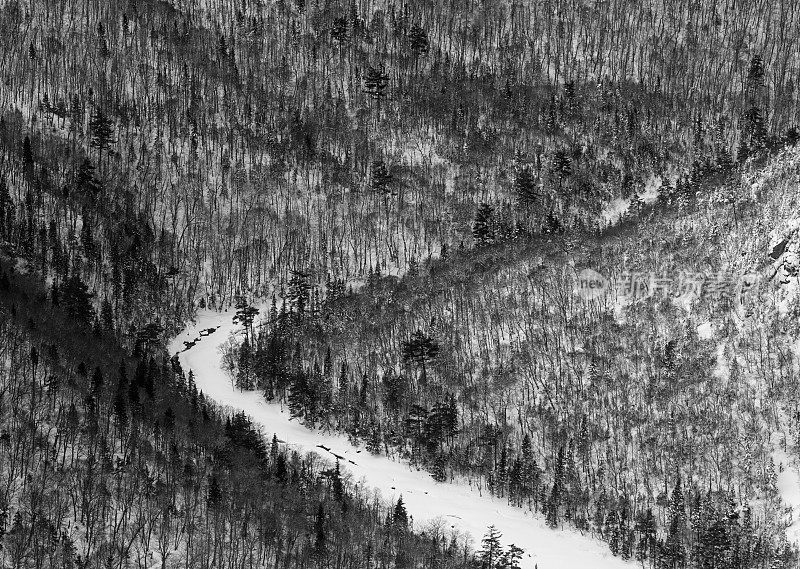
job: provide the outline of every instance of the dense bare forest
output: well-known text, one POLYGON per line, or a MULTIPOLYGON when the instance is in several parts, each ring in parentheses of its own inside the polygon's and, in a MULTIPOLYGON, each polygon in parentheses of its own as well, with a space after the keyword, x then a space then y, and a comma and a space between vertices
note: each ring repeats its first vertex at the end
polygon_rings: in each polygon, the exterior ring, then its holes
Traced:
POLYGON ((261 393, 310 428, 346 433, 355 445, 428 471, 440 483, 467 483, 528 511, 557 531, 570 527, 605 542, 614 556, 653 568, 789 568, 799 563, 791 513, 778 486, 780 456, 796 464, 798 453, 797 234, 799 7, 792 2, 622 1, 341 2, 4 0, 0 5, 0 525, 4 567, 128 567, 519 567, 522 550, 501 545, 492 528, 479 544, 435 526, 417 526, 401 501, 388 503, 317 455, 300 456, 246 416, 205 397, 165 346, 200 310, 226 310, 242 327, 220 356, 237 388, 261 393), (615 294, 592 300, 574 294, 575 275, 585 268, 619 282, 630 275, 704 274, 706 289, 689 302, 661 292, 630 303, 615 294), (743 274, 759 275, 759 283, 743 299, 727 293, 743 274))
POLYGON ((0 307, 0 356, 0 392, 2 399, 0 530, 3 541, 0 557, 7 567, 310 567, 466 566, 469 552, 454 536, 435 526, 416 536, 402 502, 387 505, 343 476, 337 463, 333 469, 313 455, 301 456, 288 450, 282 442, 264 437, 243 414, 229 414, 204 398, 173 358, 134 357, 119 348, 111 337, 75 324, 66 307, 51 307, 36 291, 36 284, 23 276, 7 273, 3 265, 3 303, 0 307))

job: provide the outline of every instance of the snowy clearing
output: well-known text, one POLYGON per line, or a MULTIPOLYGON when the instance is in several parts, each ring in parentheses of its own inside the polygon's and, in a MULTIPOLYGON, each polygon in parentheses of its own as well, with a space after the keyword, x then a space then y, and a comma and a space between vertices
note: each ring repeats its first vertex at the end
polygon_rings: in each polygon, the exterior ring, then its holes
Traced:
POLYGON ((773 450, 772 455, 776 468, 777 477, 776 485, 786 510, 785 514, 789 525, 786 531, 787 541, 800 544, 800 472, 797 461, 785 448, 785 440, 781 440, 781 433, 775 433, 772 438, 773 450))
POLYGON ((386 501, 396 501, 401 494, 416 527, 421 529, 427 522, 446 521, 453 528, 471 537, 473 547, 478 548, 488 525, 493 524, 503 535, 501 542, 505 545, 513 543, 525 550, 521 567, 528 569, 558 569, 572 567, 596 569, 629 568, 634 565, 613 556, 606 545, 572 529, 554 530, 547 527, 543 519, 519 508, 508 505, 504 499, 482 495, 476 490, 462 484, 436 483, 429 474, 383 456, 375 456, 350 444, 344 436, 313 431, 294 421, 276 404, 268 404, 258 392, 241 392, 235 389, 222 368, 219 348, 232 334, 242 329, 231 322, 235 312, 199 311, 195 323, 172 341, 169 347, 171 353, 179 352, 179 359, 186 372, 193 371, 198 389, 219 404, 243 411, 262 427, 269 437, 272 433, 300 453, 315 452, 330 459, 337 455, 345 458, 340 462, 343 469, 366 486, 376 489, 386 501), (193 343, 187 350, 184 342, 193 343))

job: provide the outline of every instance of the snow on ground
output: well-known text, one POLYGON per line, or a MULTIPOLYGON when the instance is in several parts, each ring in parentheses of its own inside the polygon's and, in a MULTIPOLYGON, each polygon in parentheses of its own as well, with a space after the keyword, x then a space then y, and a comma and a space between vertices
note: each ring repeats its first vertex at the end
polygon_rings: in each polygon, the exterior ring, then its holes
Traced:
MULTIPOLYGON (((800 544, 800 461, 792 439, 789 427, 791 421, 785 412, 781 412, 779 416, 780 430, 772 435, 771 441, 772 451, 772 457, 777 475, 776 483, 778 492, 785 507, 792 510, 788 515, 789 525, 786 531, 788 541, 800 544)), ((800 338, 791 346, 796 362, 800 357, 800 338)))
POLYGON ((697 326, 697 334, 700 339, 709 339, 713 337, 714 333, 714 329, 713 324, 709 321, 707 321, 697 326))
POLYGON ((644 190, 641 195, 643 202, 647 204, 652 204, 657 200, 660 192, 659 191, 663 183, 663 178, 660 176, 651 175, 647 180, 645 184, 644 190))
MULTIPOLYGON (((628 212, 632 199, 615 198, 606 204, 601 212, 601 216, 606 225, 610 226, 615 224, 628 212)), ((639 196, 645 204, 653 204, 658 198, 660 188, 663 181, 663 177, 651 175, 647 180, 643 189, 639 196)))
POLYGON ((171 342, 170 353, 180 352, 179 359, 185 371, 192 369, 198 389, 219 404, 244 411, 270 436, 274 432, 279 439, 301 453, 316 452, 333 460, 334 454, 339 456, 341 467, 366 486, 375 488, 386 501, 395 501, 402 495, 407 510, 413 516, 415 527, 420 528, 429 522, 445 522, 457 530, 470 536, 474 547, 478 548, 488 525, 493 524, 503 535, 501 542, 505 545, 513 543, 525 550, 522 568, 527 569, 559 569, 573 567, 596 569, 629 568, 633 565, 612 556, 606 544, 570 529, 553 530, 546 526, 543 519, 521 509, 508 505, 505 500, 484 495, 466 485, 435 482, 429 474, 383 456, 375 456, 350 444, 346 437, 308 429, 294 420, 276 404, 268 404, 258 392, 239 392, 222 369, 219 348, 232 334, 240 332, 240 328, 232 323, 233 311, 223 312, 204 310, 199 312, 196 322, 171 342), (196 343, 185 350, 184 341, 196 343))
POLYGON ((605 207, 601 213, 601 215, 606 225, 612 225, 618 222, 628 209, 630 204, 630 199, 615 198, 605 207))
POLYGON ((790 511, 787 516, 790 523, 786 530, 786 534, 788 542, 800 543, 800 472, 796 456, 792 456, 785 448, 781 433, 774 433, 772 439, 772 459, 775 464, 777 476, 776 485, 784 506, 790 511))

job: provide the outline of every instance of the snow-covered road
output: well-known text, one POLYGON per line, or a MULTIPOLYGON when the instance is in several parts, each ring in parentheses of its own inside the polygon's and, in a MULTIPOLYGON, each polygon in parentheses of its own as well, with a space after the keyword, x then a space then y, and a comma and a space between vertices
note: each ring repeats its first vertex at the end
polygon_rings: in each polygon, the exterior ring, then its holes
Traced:
POLYGON ((379 491, 384 500, 395 501, 401 494, 416 528, 437 519, 472 537, 473 547, 478 547, 488 525, 493 524, 502 533, 503 546, 513 543, 525 550, 522 567, 528 569, 568 569, 572 568, 593 569, 630 568, 634 565, 612 556, 607 545, 573 530, 553 530, 546 526, 543 519, 507 504, 505 500, 484 495, 464 484, 436 483, 427 472, 414 470, 407 464, 371 454, 350 444, 346 437, 308 429, 295 421, 276 404, 268 404, 259 393, 237 391, 222 368, 219 348, 233 332, 240 332, 242 328, 232 323, 233 311, 221 312, 203 310, 198 313, 196 322, 171 342, 170 353, 178 353, 183 370, 193 370, 198 389, 219 404, 244 411, 270 436, 274 433, 298 452, 315 452, 332 460, 334 453, 345 458, 340 461, 343 470, 349 471, 356 480, 379 491), (186 350, 183 341, 196 341, 186 350))

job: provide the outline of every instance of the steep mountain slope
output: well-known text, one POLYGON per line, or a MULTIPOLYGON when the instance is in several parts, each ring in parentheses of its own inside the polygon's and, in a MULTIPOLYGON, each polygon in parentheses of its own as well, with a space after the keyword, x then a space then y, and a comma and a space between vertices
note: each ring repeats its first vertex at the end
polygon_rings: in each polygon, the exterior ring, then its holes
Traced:
POLYGON ((437 480, 465 474, 511 502, 541 512, 551 525, 573 524, 606 539, 615 553, 661 563, 680 558, 700 565, 710 555, 731 566, 746 566, 761 554, 785 560, 784 529, 791 522, 780 506, 775 441, 791 456, 798 437, 796 430, 798 366, 794 320, 797 301, 797 176, 800 154, 794 147, 742 172, 740 180, 711 180, 679 211, 667 206, 667 194, 619 228, 600 234, 524 241, 480 249, 435 262, 401 281, 373 279, 363 292, 326 304, 320 313, 270 312, 259 334, 237 348, 234 373, 239 385, 253 385, 288 401, 292 414, 310 425, 335 425, 376 453, 397 454, 427 468, 437 480), (588 300, 576 294, 576 276, 586 267, 620 283, 626 272, 642 275, 638 285, 654 286, 653 277, 672 279, 667 290, 633 300, 618 287, 601 299, 588 300), (762 544, 753 550, 754 534, 762 544))
POLYGON ((205 398, 175 362, 161 355, 130 357, 109 334, 99 335, 74 323, 67 308, 49 305, 34 280, 14 272, 0 258, 0 562, 7 567, 75 568, 148 568, 241 566, 256 567, 364 567, 368 566, 469 567, 469 553, 461 540, 432 528, 424 536, 411 532, 403 508, 383 505, 316 457, 295 452, 282 444, 270 444, 243 414, 230 414, 205 398))
POLYGON ((690 187, 710 168, 729 169, 734 151, 740 159, 775 142, 791 121, 796 94, 783 77, 797 64, 789 54, 798 21, 791 7, 684 2, 662 7, 595 6, 556 2, 540 5, 451 3, 443 14, 424 4, 213 3, 146 3, 14 2, 2 6, 3 65, 0 98, 4 114, 4 182, 17 220, 32 208, 29 225, 4 237, 32 255, 54 239, 68 243, 67 228, 57 223, 52 236, 39 237, 39 226, 70 211, 69 225, 113 256, 120 294, 153 280, 159 316, 182 319, 185 300, 222 301, 239 291, 260 294, 276 278, 285 284, 292 271, 306 272, 321 295, 324 283, 363 277, 376 268, 396 270, 472 241, 472 220, 479 202, 488 202, 496 209, 492 238, 567 226, 594 226, 606 201, 642 192, 646 184, 683 178, 690 187), (699 29, 710 39, 710 51, 696 50, 699 29), (136 248, 143 233, 158 244, 154 250, 136 248), (746 48, 740 36, 749 27, 753 43, 746 48), (123 269, 128 256, 143 274, 123 269))
POLYGON ((426 471, 388 457, 376 455, 354 445, 345 435, 308 429, 293 418, 285 407, 265 401, 261 393, 237 390, 224 369, 221 350, 232 334, 242 337, 244 328, 232 321, 230 313, 207 310, 198 315, 197 322, 176 338, 169 348, 177 354, 183 368, 192 371, 196 387, 209 399, 226 408, 244 412, 267 432, 272 432, 292 450, 301 454, 313 452, 328 460, 337 460, 343 473, 368 493, 377 491, 382 498, 392 503, 402 500, 413 522, 413 528, 426 534, 432 531, 461 537, 478 550, 490 524, 502 536, 500 543, 510 549, 511 543, 521 550, 520 566, 524 569, 544 569, 571 566, 586 566, 598 569, 625 568, 629 565, 612 555, 602 543, 573 530, 554 532, 541 520, 516 507, 465 484, 450 484, 433 481, 426 471))
MULTIPOLYGON (((225 358, 237 384, 287 401, 294 416, 309 424, 340 429, 375 453, 394 454, 431 470, 437 481, 462 476, 519 505, 542 513, 549 526, 572 525, 606 539, 613 553, 667 567, 792 566, 797 554, 782 538, 785 524, 771 457, 791 459, 796 414, 794 296, 797 259, 791 152, 756 170, 779 146, 796 142, 799 12, 794 2, 576 2, 572 0, 423 3, 214 0, 101 2, 9 0, 0 3, 0 237, 6 272, 30 275, 14 294, 44 290, 7 328, 14 335, 39 310, 58 305, 74 329, 105 338, 121 358, 159 358, 167 386, 163 396, 184 404, 189 424, 206 418, 191 389, 179 388, 181 373, 163 362, 162 347, 201 306, 236 307, 247 340, 225 358), (737 311, 712 295, 693 304, 654 298, 624 308, 612 299, 588 304, 572 292, 572 266, 617 278, 622 270, 771 272, 763 255, 773 253, 780 266, 769 288, 757 289, 737 311), (634 220, 599 234, 609 205, 629 202, 634 220), (264 325, 256 329, 248 303, 275 294, 289 302, 267 310, 264 325), (660 198, 653 208, 642 193, 660 198)), ((383 506, 359 506, 357 520, 324 514, 284 523, 300 507, 279 505, 281 475, 272 470, 262 489, 269 507, 244 498, 222 516, 218 494, 195 511, 204 528, 196 556, 210 564, 248 549, 251 505, 269 524, 271 541, 256 546, 262 565, 393 565, 471 564, 470 552, 385 525, 383 506), (314 551, 307 534, 339 529, 337 549, 314 551), (351 523, 374 539, 350 538, 351 523)), ((151 431, 173 421, 163 408, 146 422, 132 416, 127 402, 149 402, 111 363, 118 393, 105 393, 106 422, 120 446, 136 424, 153 447, 165 442, 151 431)), ((188 435, 162 452, 185 460, 184 443, 201 463, 216 452, 218 437, 243 438, 258 458, 263 449, 246 422, 223 435, 222 416, 210 416, 212 441, 198 450, 188 435)), ((3 369, 10 386, 47 381, 25 357, 33 340, 23 337, 3 369)), ((321 497, 338 486, 329 470, 298 459, 296 483, 321 497)), ((118 553, 106 566, 125 566, 125 557, 98 532, 83 539, 83 562, 106 546, 118 553)), ((45 317, 39 319, 50 343, 81 353, 94 343, 84 334, 56 340, 45 317)), ((34 506, 20 514, 20 551, 31 545, 39 516, 34 506)), ((103 528, 132 513, 102 500, 103 528)), ((246 495, 251 470, 226 475, 246 495)), ((11 447, 34 446, 40 434, 31 430, 11 447)), ((49 474, 49 456, 22 454, 49 474)), ((93 388, 88 384, 65 394, 80 401, 93 388)), ((102 434, 79 447, 94 455, 102 434)))

